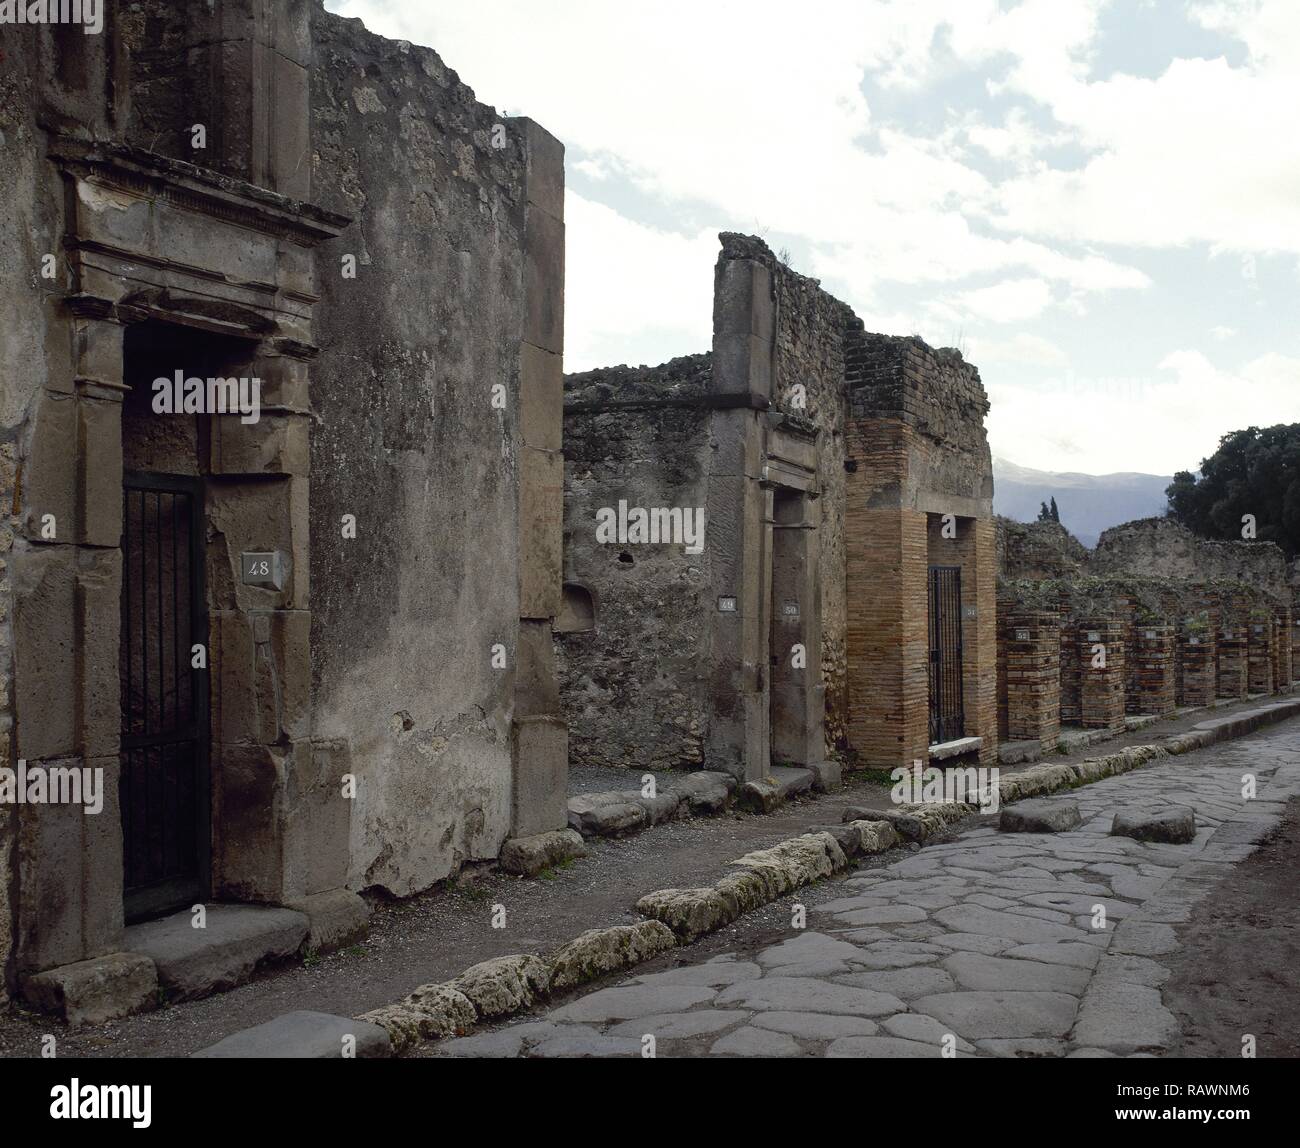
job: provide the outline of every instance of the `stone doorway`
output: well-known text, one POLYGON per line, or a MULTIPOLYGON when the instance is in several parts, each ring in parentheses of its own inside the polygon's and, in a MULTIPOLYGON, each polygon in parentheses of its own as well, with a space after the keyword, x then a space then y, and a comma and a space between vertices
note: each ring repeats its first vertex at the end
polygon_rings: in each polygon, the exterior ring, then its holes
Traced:
POLYGON ((816 632, 819 622, 815 568, 810 550, 817 537, 809 516, 810 501, 806 492, 782 486, 772 487, 770 538, 770 567, 768 572, 769 628, 768 737, 770 766, 809 766, 822 760, 820 713, 813 710, 820 704, 817 688, 820 673, 819 644, 816 632))
POLYGON ((154 409, 154 381, 160 379, 250 376, 256 341, 221 335, 176 323, 151 320, 127 326, 123 338, 123 380, 127 387, 122 408, 122 572, 118 667, 121 719, 119 798, 121 823, 124 919, 129 925, 207 900, 212 895, 212 801, 210 713, 217 701, 210 672, 209 591, 215 572, 209 570, 207 521, 214 415, 206 412, 160 412, 154 409))

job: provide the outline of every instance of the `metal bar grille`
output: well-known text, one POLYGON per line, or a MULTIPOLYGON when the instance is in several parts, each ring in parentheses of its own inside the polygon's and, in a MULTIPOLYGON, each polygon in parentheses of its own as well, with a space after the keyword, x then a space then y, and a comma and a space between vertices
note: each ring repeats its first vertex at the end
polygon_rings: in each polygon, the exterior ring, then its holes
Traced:
POLYGON ((959 566, 930 566, 929 573, 929 739, 932 745, 959 739, 964 735, 964 709, 962 689, 961 584, 959 566))
POLYGON ((205 674, 191 666, 191 646, 207 643, 201 540, 201 488, 199 480, 172 476, 128 474, 124 483, 122 623, 118 670, 122 692, 120 805, 123 831, 124 877, 127 917, 135 920, 206 897, 209 853, 208 736, 205 674))

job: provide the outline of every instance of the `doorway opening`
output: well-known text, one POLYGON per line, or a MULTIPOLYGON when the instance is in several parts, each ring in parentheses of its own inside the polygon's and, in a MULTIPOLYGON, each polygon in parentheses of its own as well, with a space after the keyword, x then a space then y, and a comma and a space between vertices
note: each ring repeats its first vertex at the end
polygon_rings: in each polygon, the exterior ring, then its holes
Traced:
POLYGON ((154 412, 152 383, 156 378, 230 376, 249 358, 248 342, 171 324, 151 321, 129 327, 125 333, 123 379, 129 388, 122 407, 123 503, 121 622, 118 667, 121 700, 119 801, 123 835, 124 911, 128 924, 208 899, 211 889, 211 815, 209 657, 205 499, 210 437, 209 415, 154 412))
POLYGON ((804 499, 800 492, 777 487, 773 492, 769 651, 770 655, 769 729, 771 765, 808 765, 808 693, 805 682, 809 671, 809 651, 805 631, 812 604, 802 600, 806 579, 804 499))

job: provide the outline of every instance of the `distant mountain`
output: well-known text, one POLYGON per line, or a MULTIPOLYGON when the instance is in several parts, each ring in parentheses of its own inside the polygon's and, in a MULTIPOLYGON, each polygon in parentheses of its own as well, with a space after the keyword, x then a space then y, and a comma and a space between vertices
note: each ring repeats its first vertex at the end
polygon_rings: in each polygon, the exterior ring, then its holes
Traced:
POLYGON ((1018 521, 1031 521, 1037 518, 1042 504, 1056 498, 1062 524, 1089 549, 1094 548, 1101 532, 1109 527, 1137 519, 1163 515, 1168 504, 1164 492, 1173 477, 1126 472, 1104 475, 1046 472, 1023 467, 994 457, 993 466, 995 483, 994 512, 1018 521))

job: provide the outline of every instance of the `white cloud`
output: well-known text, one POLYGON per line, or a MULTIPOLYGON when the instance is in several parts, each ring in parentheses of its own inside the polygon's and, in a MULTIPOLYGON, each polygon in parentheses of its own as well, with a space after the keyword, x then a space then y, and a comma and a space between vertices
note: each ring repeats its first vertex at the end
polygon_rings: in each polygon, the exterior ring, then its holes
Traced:
MULTIPOLYGON (((437 0, 327 0, 381 33, 432 45, 484 101, 532 116, 570 145, 570 163, 625 214, 570 193, 567 202, 567 365, 572 369, 708 349, 717 229, 768 232, 794 244, 815 274, 878 331, 963 334, 976 362, 1020 365, 1063 377, 1039 388, 996 386, 990 426, 1008 458, 1051 469, 1167 470, 1195 465, 1231 421, 1280 421, 1295 407, 1295 361, 1246 344, 1257 322, 1219 281, 1235 278, 1208 256, 1229 253, 1247 276, 1268 252, 1300 253, 1300 136, 1292 125, 1300 99, 1300 4, 1251 0, 1193 0, 1177 10, 1224 39, 1221 58, 1173 60, 1158 76, 1094 75, 1103 0, 827 0, 802 8, 780 0, 661 0, 653 6, 578 0, 542 7, 533 0, 437 0), (1188 347, 1204 337, 1205 327, 1180 311, 1186 299, 1215 290, 1223 297, 1211 339, 1243 345, 1243 366, 1228 372, 1182 351, 1140 380, 1100 380, 1157 326, 1188 347), (1067 374, 1063 353, 1035 327, 1047 314, 1066 315, 1090 337, 1070 342, 1084 380, 1067 374), (1101 303, 1113 291, 1142 301, 1141 323, 1101 303), (683 234, 646 224, 650 218, 708 220, 709 229, 683 234), (990 109, 949 93, 975 84, 997 96, 990 109), (1205 282, 1184 280, 1194 246, 1204 252, 1205 282)), ((1123 35, 1123 6, 1110 5, 1107 35, 1123 35)), ((1266 302, 1257 280, 1247 288, 1253 307, 1266 302)))
POLYGON ((696 353, 711 350, 713 270, 718 250, 717 229, 709 229, 689 237, 652 228, 628 219, 610 208, 568 190, 565 201, 566 229, 565 370, 576 371, 622 363, 658 363, 670 354, 696 353))
POLYGON ((1059 346, 1044 337, 1022 332, 1008 339, 973 338, 969 341, 967 358, 981 367, 997 363, 1042 367, 1064 366, 1068 361, 1067 355, 1059 346))
POLYGON ((1095 378, 1064 374, 1037 386, 987 384, 992 404, 988 426, 993 453, 1022 465, 1049 470, 1081 470, 1092 473, 1131 471, 1161 474, 1194 469, 1217 448, 1220 436, 1230 430, 1296 421, 1300 378, 1300 359, 1272 353, 1255 358, 1230 371, 1217 367, 1200 351, 1178 350, 1163 357, 1154 376, 1095 378))
POLYGON ((1040 313, 1050 304, 1052 298, 1051 287, 1042 279, 1022 278, 960 293, 955 298, 956 305, 971 315, 998 323, 1021 321, 1032 318, 1040 313))

